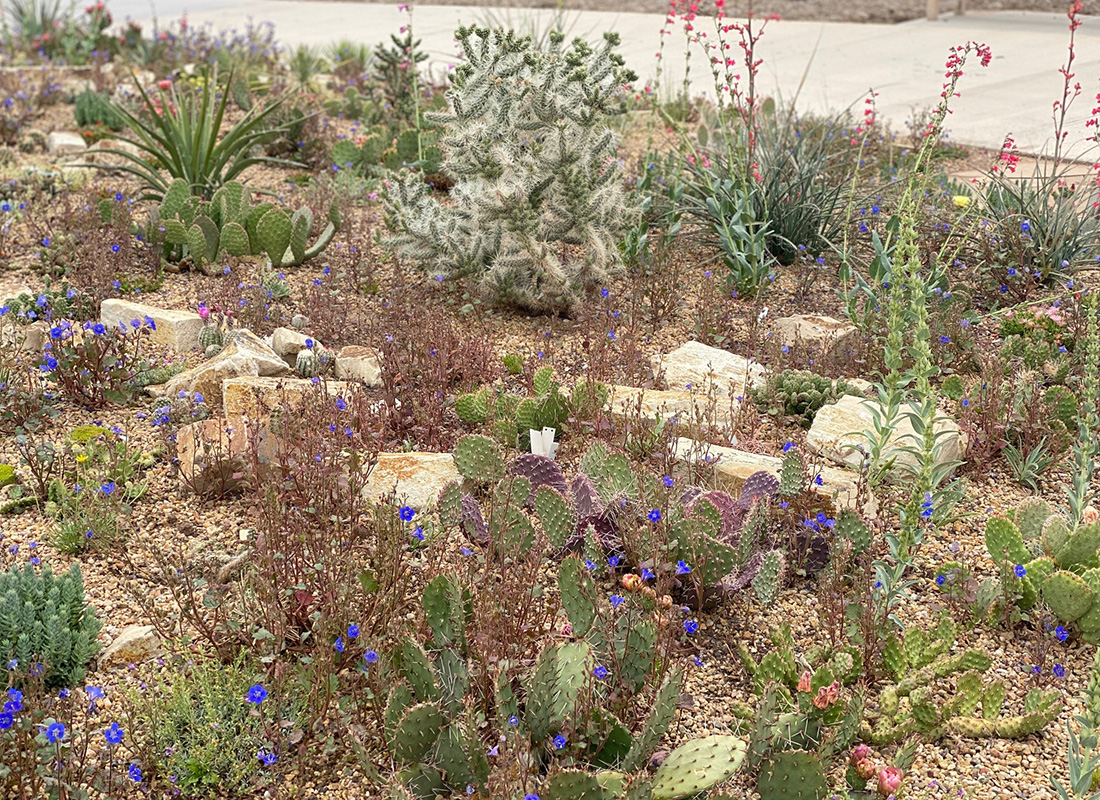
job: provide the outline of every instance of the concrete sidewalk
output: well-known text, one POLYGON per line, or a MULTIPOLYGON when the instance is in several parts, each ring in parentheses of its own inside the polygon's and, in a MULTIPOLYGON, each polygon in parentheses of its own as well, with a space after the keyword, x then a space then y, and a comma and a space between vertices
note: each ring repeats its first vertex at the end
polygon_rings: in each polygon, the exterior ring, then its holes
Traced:
MULTIPOLYGON (((900 131, 913 111, 938 103, 949 46, 973 40, 991 45, 994 58, 988 69, 968 63, 947 129, 951 138, 962 143, 997 148, 1009 132, 1026 153, 1048 150, 1053 139, 1052 103, 1062 95, 1062 79, 1058 71, 1065 58, 1068 40, 1065 15, 1021 12, 994 12, 885 25, 783 21, 770 23, 759 47, 762 92, 797 98, 800 107, 823 112, 855 106, 858 114, 868 89, 875 88, 880 115, 900 131)), ((408 18, 395 4, 277 0, 160 0, 154 8, 162 26, 187 12, 190 25, 211 23, 217 28, 242 27, 248 19, 274 22, 277 38, 285 45, 330 43, 343 38, 372 44, 387 40, 408 18)), ((455 62, 454 30, 461 24, 484 23, 489 15, 522 31, 531 26, 548 27, 555 17, 551 10, 492 10, 461 6, 415 6, 414 27, 436 70, 455 62)), ((662 15, 569 11, 566 16, 568 35, 596 36, 611 29, 622 35, 622 53, 643 83, 654 78, 662 15)), ((1075 73, 1083 93, 1071 110, 1068 140, 1074 153, 1084 153, 1088 132, 1084 125, 1100 87, 1100 17, 1085 17, 1077 33, 1075 73)), ((684 58, 683 34, 678 32, 666 46, 663 81, 670 90, 682 85, 684 58)), ((147 0, 114 0, 108 4, 118 23, 130 18, 149 26, 155 13, 147 0)), ((713 94, 711 76, 700 48, 693 49, 691 63, 693 92, 713 94)), ((712 31, 711 20, 697 19, 698 28, 712 31)))

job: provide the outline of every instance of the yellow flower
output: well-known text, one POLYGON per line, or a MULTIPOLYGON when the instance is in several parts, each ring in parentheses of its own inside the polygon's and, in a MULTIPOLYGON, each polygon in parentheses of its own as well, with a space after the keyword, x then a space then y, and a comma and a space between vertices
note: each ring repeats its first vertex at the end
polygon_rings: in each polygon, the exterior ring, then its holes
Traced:
POLYGON ((971 203, 971 198, 963 195, 955 195, 953 198, 954 205, 958 208, 963 209, 967 208, 971 203))
POLYGON ((88 459, 88 455, 82 454, 77 456, 76 455, 76 460, 79 464, 84 462, 88 459))

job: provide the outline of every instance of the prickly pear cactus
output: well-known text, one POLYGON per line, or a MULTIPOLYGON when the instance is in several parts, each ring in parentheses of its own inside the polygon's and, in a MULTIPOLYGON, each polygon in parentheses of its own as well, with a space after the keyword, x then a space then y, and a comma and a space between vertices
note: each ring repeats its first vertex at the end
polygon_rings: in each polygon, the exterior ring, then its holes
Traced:
POLYGON ((747 742, 739 737, 724 735, 714 735, 688 742, 673 750, 665 759, 655 774, 651 788, 651 800, 679 800, 697 795, 714 787, 726 780, 740 769, 747 751, 747 742))
POLYGON ((475 483, 484 485, 500 480, 504 475, 504 465, 503 456, 497 443, 488 437, 476 435, 471 435, 460 438, 454 447, 454 460, 459 473, 465 478, 475 483))
POLYGON ((822 800, 828 795, 830 788, 821 759, 813 753, 804 751, 789 751, 775 754, 765 761, 758 776, 757 791, 761 800, 822 800))

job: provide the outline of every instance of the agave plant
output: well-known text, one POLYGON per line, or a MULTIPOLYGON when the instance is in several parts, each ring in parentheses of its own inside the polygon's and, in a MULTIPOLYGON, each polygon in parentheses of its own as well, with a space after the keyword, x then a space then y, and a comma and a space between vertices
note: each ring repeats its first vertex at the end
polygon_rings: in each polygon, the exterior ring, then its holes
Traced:
MULTIPOLYGON (((273 124, 271 117, 290 95, 253 107, 219 139, 219 134, 230 92, 223 92, 218 99, 213 88, 219 84, 215 77, 204 73, 201 92, 179 91, 175 85, 164 82, 158 85, 159 95, 151 95, 139 82, 135 81, 149 119, 138 116, 122 105, 112 102, 111 106, 121 119, 131 135, 122 139, 134 145, 138 152, 109 149, 103 151, 121 157, 126 161, 117 168, 136 176, 145 183, 142 199, 161 200, 174 180, 185 179, 194 193, 208 199, 224 184, 237 178, 244 170, 259 163, 270 163, 296 167, 304 166, 297 162, 250 154, 254 146, 263 143, 292 123, 273 124)), ((225 85, 233 85, 232 71, 225 85)))

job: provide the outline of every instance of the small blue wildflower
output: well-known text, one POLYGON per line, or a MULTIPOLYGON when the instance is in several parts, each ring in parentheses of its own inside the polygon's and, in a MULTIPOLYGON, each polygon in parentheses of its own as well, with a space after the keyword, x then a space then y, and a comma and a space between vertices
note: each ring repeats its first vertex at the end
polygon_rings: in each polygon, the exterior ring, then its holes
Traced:
POLYGON ((691 572, 691 568, 688 566, 684 560, 678 560, 675 572, 678 575, 688 574, 691 572))
POLYGON ((258 705, 264 701, 267 698, 268 694, 265 688, 259 684, 254 684, 248 691, 246 699, 250 703, 258 705))
POLYGON ((616 608, 624 602, 624 598, 619 595, 610 595, 610 602, 613 608, 616 608))
POLYGON ((600 680, 605 680, 608 675, 608 671, 606 667, 602 665, 598 665, 594 670, 593 673, 596 678, 600 680))
POLYGON ((46 733, 47 740, 51 743, 56 743, 64 739, 66 732, 66 727, 61 723, 55 722, 48 726, 46 733))
POLYGON ((661 519, 661 512, 657 509, 652 509, 648 514, 648 519, 652 522, 659 522, 661 519))
POLYGON ((685 631, 690 635, 692 635, 696 633, 698 629, 698 624, 695 620, 689 619, 684 621, 683 626, 685 631))
POLYGON ((565 735, 558 734, 553 740, 553 744, 556 749, 561 750, 566 746, 567 742, 565 735))
POLYGON ((405 522, 410 522, 416 514, 415 510, 407 506, 402 506, 399 510, 400 519, 405 522))
POLYGON ((1019 578, 1023 578, 1027 573, 1026 569, 1023 565, 1017 564, 1014 568, 1015 575, 1019 578))
POLYGON ((124 732, 117 722, 112 722, 110 726, 104 731, 104 735, 108 743, 113 744, 118 744, 123 740, 124 732))

